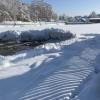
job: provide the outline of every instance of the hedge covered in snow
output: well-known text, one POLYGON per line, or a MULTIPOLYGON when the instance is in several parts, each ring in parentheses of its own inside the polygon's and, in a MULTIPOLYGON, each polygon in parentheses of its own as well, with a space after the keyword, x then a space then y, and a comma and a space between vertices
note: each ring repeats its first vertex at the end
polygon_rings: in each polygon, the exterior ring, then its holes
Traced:
POLYGON ((64 40, 72 38, 74 36, 71 32, 67 31, 68 32, 64 31, 65 30, 50 28, 52 29, 37 30, 24 31, 19 34, 17 32, 13 31, 8 31, 0 33, 0 41, 3 42, 15 41, 19 41, 24 42, 22 41, 26 42, 29 41, 27 42, 41 41, 56 40, 64 40))
POLYGON ((12 31, 8 31, 0 33, 0 40, 1 42, 12 41, 17 41, 17 40, 19 37, 17 33, 18 32, 12 31))

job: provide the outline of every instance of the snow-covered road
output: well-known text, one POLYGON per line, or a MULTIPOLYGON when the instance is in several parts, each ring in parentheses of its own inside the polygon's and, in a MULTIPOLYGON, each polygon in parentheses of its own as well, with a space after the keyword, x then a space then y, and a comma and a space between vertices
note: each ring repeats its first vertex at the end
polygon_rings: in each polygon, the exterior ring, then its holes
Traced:
MULTIPOLYGON (((99 28, 93 28, 99 26, 100 26, 100 24, 96 24, 98 25, 89 25, 91 26, 86 25, 72 26, 67 26, 63 25, 62 24, 62 28, 66 29, 70 29, 71 31, 76 33, 77 36, 78 37, 72 40, 66 41, 59 43, 52 43, 46 44, 36 48, 35 50, 29 50, 23 51, 13 56, 1 57, 4 61, 8 63, 9 66, 5 65, 0 69, 0 100, 73 100, 88 100, 88 98, 87 97, 83 98, 81 92, 84 89, 83 93, 85 93, 84 87, 85 88, 88 82, 98 69, 100 54, 100 32, 99 28), (79 35, 78 33, 79 30, 79 35)), ((53 27, 57 27, 58 26, 56 25, 51 26, 53 27)), ((99 97, 94 100, 99 100, 100 98, 99 97)))

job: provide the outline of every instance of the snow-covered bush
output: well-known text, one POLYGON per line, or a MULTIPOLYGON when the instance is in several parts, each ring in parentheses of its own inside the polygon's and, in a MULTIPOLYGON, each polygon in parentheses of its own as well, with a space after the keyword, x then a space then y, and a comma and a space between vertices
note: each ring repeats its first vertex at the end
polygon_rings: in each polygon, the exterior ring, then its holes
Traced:
POLYGON ((29 30, 31 31, 26 31, 21 33, 20 38, 21 41, 44 41, 48 40, 48 34, 43 32, 44 31, 34 30, 29 30))
POLYGON ((0 41, 3 42, 13 41, 17 41, 18 37, 18 34, 14 31, 8 31, 0 33, 0 41))
POLYGON ((28 42, 41 41, 42 42, 52 40, 64 40, 69 39, 73 37, 73 34, 70 32, 69 31, 67 32, 63 30, 59 29, 55 29, 51 28, 52 29, 37 30, 33 30, 21 32, 20 34, 14 31, 8 31, 0 33, 0 41, 2 42, 15 41, 15 42, 19 41, 24 42, 28 42))
POLYGON ((70 32, 69 31, 67 32, 61 29, 56 29, 53 28, 49 29, 45 29, 40 31, 38 30, 34 30, 21 33, 21 41, 41 41, 54 40, 64 40, 69 39, 73 37, 73 34, 70 32))
POLYGON ((69 31, 67 31, 67 32, 61 29, 57 29, 51 28, 52 29, 47 29, 43 30, 44 33, 47 32, 49 36, 49 39, 52 40, 64 40, 69 39, 73 37, 73 34, 69 31))

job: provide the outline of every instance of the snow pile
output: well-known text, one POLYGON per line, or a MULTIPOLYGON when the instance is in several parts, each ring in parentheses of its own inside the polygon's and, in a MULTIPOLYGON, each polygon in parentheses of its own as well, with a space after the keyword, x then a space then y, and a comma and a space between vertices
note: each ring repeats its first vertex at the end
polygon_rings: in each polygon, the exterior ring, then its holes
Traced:
POLYGON ((56 29, 52 28, 50 29, 38 30, 34 30, 24 31, 19 34, 19 32, 17 31, 13 31, 9 30, 11 31, 1 32, 0 35, 0 41, 4 41, 2 42, 7 41, 32 41, 30 42, 37 41, 41 41, 56 40, 64 40, 69 39, 74 36, 73 35, 71 32, 67 31, 69 32, 67 32, 61 29, 56 29))
POLYGON ((18 37, 18 34, 14 31, 8 31, 0 33, 0 40, 1 42, 10 41, 17 41, 18 37))
POLYGON ((9 61, 9 60, 2 56, 0 56, 0 70, 1 70, 5 68, 12 66, 11 65, 9 61))
POLYGON ((70 32, 69 31, 67 32, 61 29, 57 29, 51 28, 51 29, 37 30, 32 30, 24 32, 21 33, 21 41, 42 41, 55 40, 64 40, 69 39, 73 37, 73 34, 70 32))

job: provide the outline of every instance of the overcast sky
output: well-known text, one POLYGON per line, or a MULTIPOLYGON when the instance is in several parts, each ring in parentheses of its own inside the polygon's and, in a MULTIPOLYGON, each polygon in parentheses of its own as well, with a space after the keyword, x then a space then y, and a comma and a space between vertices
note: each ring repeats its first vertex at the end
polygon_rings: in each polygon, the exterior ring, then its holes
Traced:
MULTIPOLYGON (((69 16, 82 15, 86 15, 92 12, 93 11, 97 12, 95 13, 100 13, 100 0, 44 0, 49 3, 53 6, 53 9, 59 14, 63 14, 64 13, 69 16)), ((22 0, 26 2, 30 2, 33 0, 22 0)))

